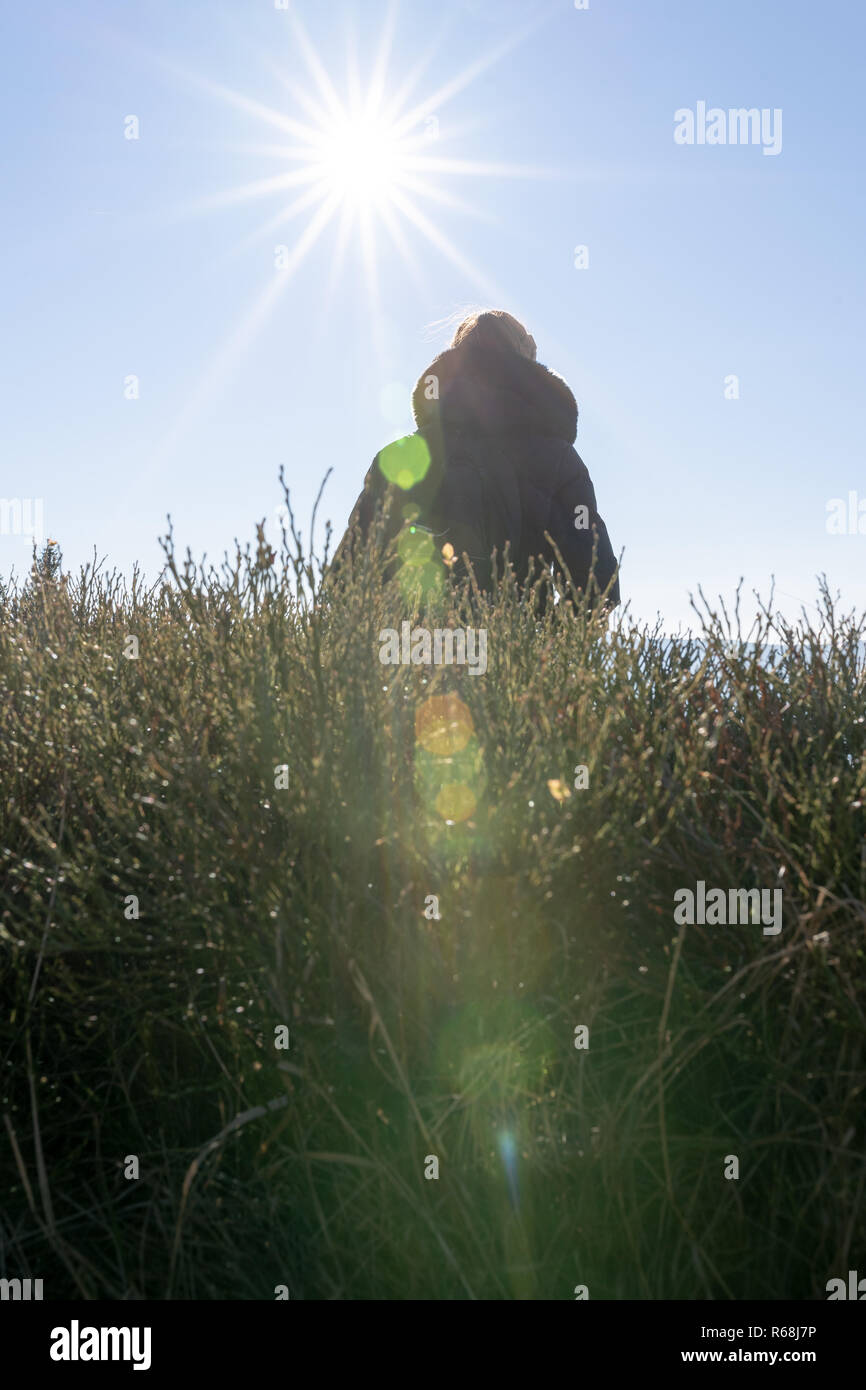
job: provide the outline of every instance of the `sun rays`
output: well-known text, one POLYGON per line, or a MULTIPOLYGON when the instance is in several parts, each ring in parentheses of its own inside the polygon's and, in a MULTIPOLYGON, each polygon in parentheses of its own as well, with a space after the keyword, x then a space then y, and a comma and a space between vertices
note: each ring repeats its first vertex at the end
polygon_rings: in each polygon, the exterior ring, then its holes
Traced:
POLYGON ((354 47, 350 47, 347 75, 340 92, 299 19, 289 10, 286 18, 292 28, 293 52, 303 60, 307 85, 283 72, 271 59, 266 62, 287 93, 293 110, 282 111, 185 71, 181 76, 217 99, 289 137, 286 143, 237 144, 232 149, 293 167, 204 197, 187 207, 188 212, 206 212, 250 201, 292 198, 261 224, 262 237, 306 207, 313 217, 324 202, 344 213, 339 237, 346 240, 366 222, 375 243, 382 232, 406 265, 412 260, 405 236, 409 223, 428 245, 451 260, 472 282, 474 288, 489 293, 496 289, 481 268, 470 263, 440 225, 433 225, 422 210, 423 203, 448 207, 470 216, 484 216, 477 204, 441 185, 449 178, 545 178, 557 173, 534 166, 463 158, 447 154, 448 137, 440 128, 440 113, 445 105, 520 42, 534 25, 525 27, 414 105, 408 104, 428 59, 420 62, 408 76, 391 84, 397 89, 388 99, 388 63, 393 41, 394 7, 384 25, 374 65, 365 86, 354 47))
POLYGON ((561 177, 560 171, 449 154, 449 142, 458 149, 467 124, 449 126, 442 113, 445 106, 518 45, 541 22, 538 16, 422 98, 416 90, 436 51, 432 44, 408 72, 394 71, 393 49, 396 7, 389 8, 371 67, 360 71, 357 44, 349 37, 347 70, 342 78, 329 71, 297 15, 289 8, 284 15, 292 56, 292 67, 271 55, 261 57, 262 68, 274 74, 287 100, 281 109, 168 63, 175 77, 262 125, 262 141, 226 144, 226 149, 272 163, 274 171, 205 196, 187 205, 182 214, 218 216, 221 210, 256 204, 262 207, 262 220, 221 258, 230 261, 257 251, 267 256, 268 272, 260 291, 212 355, 163 447, 169 449, 247 351, 316 247, 330 239, 330 256, 320 289, 324 315, 354 260, 354 279, 368 299, 371 347, 375 353, 381 341, 383 317, 379 300, 380 268, 386 259, 406 267, 420 293, 425 289, 424 272, 431 256, 443 258, 459 273, 454 300, 480 295, 496 303, 508 298, 486 270, 471 260, 445 224, 456 216, 492 221, 479 194, 479 180, 561 177), (451 185, 462 178, 466 186, 462 196, 451 185))

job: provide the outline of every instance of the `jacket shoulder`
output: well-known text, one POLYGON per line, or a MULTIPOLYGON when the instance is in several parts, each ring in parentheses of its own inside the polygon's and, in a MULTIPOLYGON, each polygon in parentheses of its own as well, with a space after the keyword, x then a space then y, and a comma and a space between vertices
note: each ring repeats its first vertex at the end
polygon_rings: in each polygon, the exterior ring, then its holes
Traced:
POLYGON ((562 446, 557 455, 554 485, 554 491, 559 491, 570 484, 579 483, 587 484, 591 482, 589 470, 573 445, 563 442, 562 446))

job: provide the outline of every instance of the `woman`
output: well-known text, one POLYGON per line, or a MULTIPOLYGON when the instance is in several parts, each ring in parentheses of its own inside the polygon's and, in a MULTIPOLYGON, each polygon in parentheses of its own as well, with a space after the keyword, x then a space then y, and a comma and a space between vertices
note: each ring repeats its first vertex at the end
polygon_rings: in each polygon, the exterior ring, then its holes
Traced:
POLYGON ((490 589, 493 579, 492 553, 495 549, 500 573, 505 545, 521 588, 535 559, 535 569, 558 569, 557 549, 575 587, 587 593, 591 578, 612 607, 620 602, 616 562, 588 472, 574 448, 578 411, 574 397, 563 379, 536 361, 536 342, 514 317, 498 309, 474 314, 460 324, 449 347, 436 357, 415 387, 412 400, 417 432, 386 447, 374 460, 333 563, 338 566, 368 540, 380 503, 385 513, 383 541, 398 539, 398 567, 418 559, 447 565, 456 575, 463 572, 462 557, 467 554, 480 589, 490 589))

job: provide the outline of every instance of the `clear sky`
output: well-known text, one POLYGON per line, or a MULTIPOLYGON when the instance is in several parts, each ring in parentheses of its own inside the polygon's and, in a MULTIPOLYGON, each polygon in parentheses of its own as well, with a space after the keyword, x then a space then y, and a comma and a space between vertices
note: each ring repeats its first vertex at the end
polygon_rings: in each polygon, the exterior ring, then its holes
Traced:
MULTIPOLYGON (((688 591, 769 590, 791 614, 814 599, 822 570, 849 606, 866 607, 866 534, 828 534, 827 503, 855 491, 866 507, 863 439, 864 225, 862 75, 866 9, 858 0, 590 0, 586 11, 569 0, 296 0, 287 11, 269 0, 78 0, 73 4, 7 4, 0 20, 0 97, 3 150, 2 498, 42 499, 45 529, 74 567, 96 553, 127 572, 135 559, 155 578, 169 512, 179 545, 217 561, 236 537, 253 542, 259 518, 275 533, 282 464, 304 529, 323 475, 332 468, 321 512, 341 532, 375 451, 411 428, 410 387, 450 334, 430 326, 468 304, 506 307, 530 328, 541 360, 567 378, 581 407, 577 448, 589 468, 616 553, 624 550, 622 589, 638 618, 661 614, 669 631, 689 619, 688 591), (677 144, 675 112, 709 108, 781 111, 781 150, 765 155, 762 144, 677 144), (587 268, 575 267, 575 247, 587 247, 587 268)), ((29 541, 0 534, 0 574, 28 567, 29 541)))

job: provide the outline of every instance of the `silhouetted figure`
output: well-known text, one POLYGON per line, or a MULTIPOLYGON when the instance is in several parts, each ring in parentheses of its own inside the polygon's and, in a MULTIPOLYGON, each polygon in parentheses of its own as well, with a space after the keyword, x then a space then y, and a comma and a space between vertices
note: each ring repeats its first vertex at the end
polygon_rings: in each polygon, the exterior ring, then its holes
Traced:
MULTIPOLYGON (((620 602, 616 563, 587 469, 575 450, 578 410, 574 396, 562 378, 536 361, 536 342, 512 316, 496 309, 471 316, 459 326, 449 348, 436 357, 415 386, 412 401, 417 432, 388 446, 375 457, 333 562, 337 568, 358 543, 366 544, 378 505, 387 505, 386 543, 412 527, 438 561, 444 558, 455 575, 465 572, 460 558, 467 553, 480 589, 490 589, 492 577, 491 553, 496 549, 499 572, 506 542, 518 582, 524 585, 532 556, 537 558, 535 570, 558 568, 551 536, 577 588, 587 590, 595 544, 595 583, 602 592, 613 579, 606 601, 613 606, 620 602)), ((404 562, 413 560, 411 544, 400 547, 404 562)))

